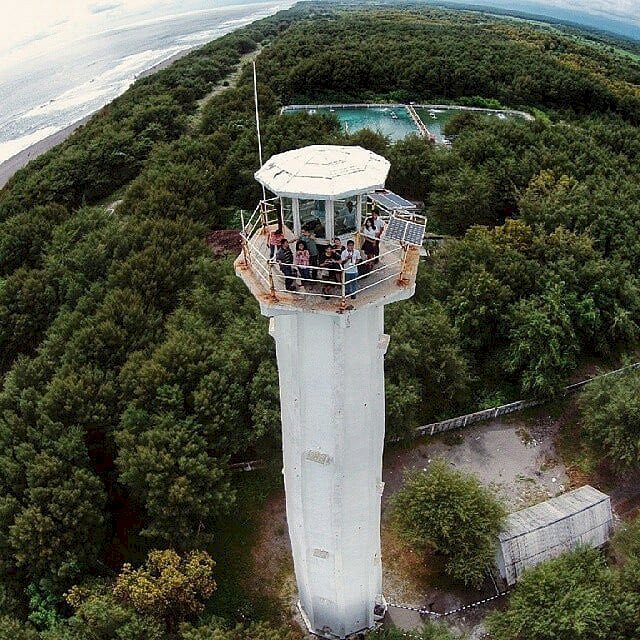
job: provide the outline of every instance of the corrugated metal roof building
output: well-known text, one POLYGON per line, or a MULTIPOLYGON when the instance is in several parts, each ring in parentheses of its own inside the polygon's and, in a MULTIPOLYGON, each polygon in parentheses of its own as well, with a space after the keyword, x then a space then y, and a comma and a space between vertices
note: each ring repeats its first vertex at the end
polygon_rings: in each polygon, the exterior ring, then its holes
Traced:
POLYGON ((545 560, 555 557, 580 545, 595 547, 601 546, 609 539, 612 529, 612 514, 609 496, 588 485, 523 510, 510 514, 507 518, 506 524, 499 537, 499 546, 496 556, 496 561, 500 574, 509 585, 513 585, 525 569, 532 567, 545 560))

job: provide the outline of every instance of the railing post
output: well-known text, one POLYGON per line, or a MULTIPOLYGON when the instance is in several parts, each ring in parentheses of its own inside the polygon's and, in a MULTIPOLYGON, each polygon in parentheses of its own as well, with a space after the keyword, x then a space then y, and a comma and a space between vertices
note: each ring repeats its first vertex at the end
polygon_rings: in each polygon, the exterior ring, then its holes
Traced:
POLYGON ((339 308, 341 312, 346 310, 347 306, 346 299, 346 290, 345 275, 345 271, 343 268, 340 273, 341 273, 341 299, 340 303, 339 308))
POLYGON ((403 243, 402 247, 403 255, 399 277, 397 283, 400 287, 409 283, 404 277, 404 272, 406 267, 406 263, 408 255, 408 245, 403 243))
POLYGON ((263 230, 266 230, 267 226, 267 219, 266 202, 265 200, 261 200, 260 205, 260 211, 261 223, 263 230))
POLYGON ((240 210, 242 229, 241 235, 242 245, 242 250, 244 261, 245 267, 248 267, 250 264, 250 249, 248 245, 248 240, 246 231, 244 215, 244 211, 242 209, 240 210))
POLYGON ((270 300, 277 303, 278 299, 275 290, 274 278, 273 273, 273 266, 274 262, 271 260, 268 261, 269 269, 269 276, 270 296, 270 300))

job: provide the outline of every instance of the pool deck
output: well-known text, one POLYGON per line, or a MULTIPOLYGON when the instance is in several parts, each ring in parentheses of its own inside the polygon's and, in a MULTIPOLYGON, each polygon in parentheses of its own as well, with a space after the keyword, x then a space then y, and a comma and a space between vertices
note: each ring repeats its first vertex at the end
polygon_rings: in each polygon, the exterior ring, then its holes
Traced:
POLYGON ((493 109, 489 108, 447 104, 433 104, 411 103, 409 105, 398 103, 363 103, 341 104, 294 104, 281 107, 280 113, 282 114, 288 111, 319 109, 325 110, 329 109, 364 108, 392 108, 403 109, 407 106, 422 109, 470 111, 496 115, 500 113, 508 116, 519 117, 529 121, 534 121, 535 117, 526 112, 512 109, 493 109))

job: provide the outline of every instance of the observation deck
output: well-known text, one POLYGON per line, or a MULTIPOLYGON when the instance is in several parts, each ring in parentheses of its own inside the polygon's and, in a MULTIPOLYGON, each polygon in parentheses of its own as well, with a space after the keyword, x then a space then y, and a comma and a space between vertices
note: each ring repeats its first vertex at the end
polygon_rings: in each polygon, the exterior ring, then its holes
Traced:
MULTIPOLYGON (((299 311, 326 314, 333 314, 365 308, 372 305, 379 306, 409 298, 414 294, 416 277, 420 255, 420 246, 384 240, 384 233, 379 245, 379 256, 364 260, 358 265, 358 275, 348 282, 346 270, 307 265, 308 277, 303 278, 299 268, 291 264, 295 271, 288 277, 285 272, 288 266, 280 264, 275 256, 271 258, 268 243, 270 233, 278 228, 280 221, 276 198, 259 203, 249 221, 245 224, 241 234, 243 242, 242 251, 234 263, 236 273, 244 282, 259 303, 262 314, 269 317, 299 311), (286 286, 288 278, 294 282, 295 290, 288 290, 286 286), (350 286, 355 289, 352 296, 350 286)), ((359 231, 340 235, 344 246, 350 240, 354 241, 356 249, 360 249, 363 241, 363 235, 359 231)), ((284 238, 289 241, 295 255, 295 243, 298 238, 292 228, 281 226, 284 238)), ((394 212, 394 216, 415 220, 416 215, 403 212, 394 212)), ((381 217, 388 226, 390 216, 388 211, 381 210, 381 217)), ((321 253, 325 245, 319 243, 318 248, 321 253)))

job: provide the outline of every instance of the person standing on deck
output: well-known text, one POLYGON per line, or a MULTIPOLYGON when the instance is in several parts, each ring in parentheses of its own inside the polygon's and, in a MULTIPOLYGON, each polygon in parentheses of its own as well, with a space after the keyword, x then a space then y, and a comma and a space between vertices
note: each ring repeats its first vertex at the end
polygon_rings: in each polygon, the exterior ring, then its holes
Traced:
POLYGON ((280 246, 282 241, 284 237, 282 230, 282 226, 279 224, 277 228, 269 232, 267 242, 268 247, 270 251, 270 259, 274 258, 274 255, 280 246))
POLYGON ((280 269, 285 277, 285 288, 289 291, 295 291, 296 288, 293 277, 293 266, 294 259, 293 254, 286 239, 282 239, 281 246, 276 255, 276 260, 278 263, 280 269))
POLYGON ((325 299, 334 294, 337 284, 341 282, 341 271, 340 256, 336 256, 331 245, 328 245, 325 249, 323 258, 319 266, 323 268, 321 272, 323 278, 326 282, 322 289, 325 299))
MULTIPOLYGON (((367 260, 372 260, 377 255, 376 251, 379 241, 377 237, 374 222, 372 218, 367 218, 363 227, 362 232, 365 239, 363 244, 362 249, 366 256, 367 260)), ((365 266, 367 271, 371 270, 372 266, 372 262, 368 262, 365 266)))
MULTIPOLYGON (((318 248, 314 237, 309 229, 303 229, 300 239, 305 245, 306 248, 309 252, 309 264, 313 267, 318 267, 319 253, 318 248)), ((317 273, 313 273, 312 276, 314 278, 318 278, 317 273)))
POLYGON ((340 257, 342 254, 342 252, 347 248, 342 245, 342 241, 339 237, 335 237, 333 240, 333 244, 331 245, 336 255, 336 256, 340 257))
POLYGON ((377 264, 378 260, 377 256, 379 255, 380 247, 380 239, 385 227, 383 220, 379 217, 379 213, 377 208, 375 205, 372 212, 372 218, 375 231, 375 236, 377 240, 374 244, 375 254, 376 258, 375 263, 377 264))
POLYGON ((345 295, 349 296, 350 294, 352 300, 356 298, 357 282, 353 281, 358 277, 358 270, 357 265, 362 260, 360 251, 355 249, 354 240, 349 240, 347 243, 347 248, 341 253, 341 263, 345 272, 345 295))
POLYGON ((301 286, 305 288, 309 288, 311 284, 309 281, 311 277, 311 269, 309 268, 310 260, 310 254, 303 241, 299 240, 296 246, 296 252, 294 257, 294 261, 301 279, 301 286))

